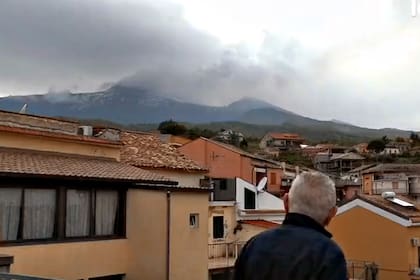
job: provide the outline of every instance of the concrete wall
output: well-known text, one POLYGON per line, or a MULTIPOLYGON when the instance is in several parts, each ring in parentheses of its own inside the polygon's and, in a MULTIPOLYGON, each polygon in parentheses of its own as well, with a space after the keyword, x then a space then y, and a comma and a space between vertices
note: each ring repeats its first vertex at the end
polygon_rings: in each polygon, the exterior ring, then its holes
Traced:
POLYGON ((209 170, 208 176, 216 178, 230 178, 241 177, 252 182, 252 169, 249 159, 244 159, 244 163, 241 162, 241 155, 210 142, 201 139, 197 139, 179 148, 180 151, 203 166, 207 167, 209 170))
POLYGON ((251 238, 262 232, 263 232, 269 229, 261 227, 256 226, 247 224, 242 224, 242 230, 238 231, 238 241, 241 242, 246 242, 251 238))
POLYGON ((197 173, 182 171, 161 170, 155 169, 151 169, 150 171, 156 174, 158 174, 170 179, 171 179, 179 183, 180 186, 193 186, 195 187, 200 186, 200 179, 204 179, 204 173, 197 173))
POLYGON ((408 184, 408 180, 397 180, 397 179, 393 181, 387 180, 375 180, 373 183, 373 193, 376 194, 381 194, 382 192, 389 191, 394 192, 398 194, 408 194, 409 190, 408 184), (393 182, 397 182, 396 187, 394 186, 393 182))
POLYGON ((373 261, 379 265, 380 272, 378 279, 384 280, 409 279, 408 274, 410 262, 416 261, 417 253, 413 256, 413 250, 418 248, 410 248, 410 236, 415 235, 420 236, 420 230, 418 227, 412 228, 406 228, 398 224, 365 209, 357 207, 352 209, 337 216, 333 219, 328 229, 333 235, 336 242, 340 245, 344 252, 346 259, 355 260, 373 261))
POLYGON ((8 132, 2 131, 0 139, 0 147, 24 149, 29 149, 41 151, 64 153, 89 156, 104 157, 119 160, 120 158, 120 145, 104 144, 100 144, 93 142, 69 140, 56 137, 48 137, 40 135, 24 135, 14 132, 8 132))
POLYGON ((134 190, 129 190, 127 198, 127 237, 129 240, 128 254, 130 262, 127 265, 127 280, 146 279, 165 279, 167 263, 166 261, 167 245, 166 239, 167 235, 167 201, 166 192, 160 191, 134 190))
POLYGON ((171 193, 171 250, 170 261, 171 265, 170 270, 171 280, 207 280, 208 272, 208 241, 207 236, 208 232, 208 195, 205 193, 198 194, 182 192, 171 193), (198 228, 191 228, 189 224, 189 218, 190 214, 199 214, 199 223, 198 228))
POLYGON ((0 254, 6 254, 14 256, 14 263, 11 267, 11 273, 23 274, 62 279, 67 280, 86 279, 89 277, 118 274, 127 272, 128 254, 127 256, 128 240, 124 239, 117 240, 98 241, 88 242, 78 242, 35 245, 0 247, 0 254))
MULTIPOLYGON (((167 264, 167 196, 166 192, 160 191, 138 190, 130 190, 130 199, 126 202, 131 214, 127 221, 127 236, 129 240, 129 257, 127 280, 146 279, 165 279, 167 264)), ((170 280, 192 279, 204 280, 208 277, 207 264, 208 259, 207 248, 207 239, 208 229, 207 225, 208 209, 208 193, 171 192, 170 251, 170 280), (199 228, 191 228, 189 224, 189 214, 199 214, 199 228)))

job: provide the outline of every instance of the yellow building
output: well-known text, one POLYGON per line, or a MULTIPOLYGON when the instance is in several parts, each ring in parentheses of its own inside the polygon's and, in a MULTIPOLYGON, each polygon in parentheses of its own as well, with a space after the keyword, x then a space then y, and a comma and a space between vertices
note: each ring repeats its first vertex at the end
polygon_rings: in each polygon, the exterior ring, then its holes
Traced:
POLYGON ((81 127, 76 123, 47 118, 0 111, 0 255, 13 256, 13 263, 10 268, 11 273, 31 275, 69 280, 84 279, 207 279, 207 234, 208 190, 196 186, 182 187, 173 179, 119 162, 121 145, 120 141, 94 138, 90 127, 81 127))
POLYGON ((415 203, 405 197, 390 195, 387 199, 379 195, 359 195, 348 201, 339 207, 337 216, 333 219, 331 224, 328 229, 333 234, 334 238, 343 250, 347 260, 358 260, 374 262, 378 266, 379 272, 377 279, 383 280, 408 279, 420 279, 420 212, 415 203))

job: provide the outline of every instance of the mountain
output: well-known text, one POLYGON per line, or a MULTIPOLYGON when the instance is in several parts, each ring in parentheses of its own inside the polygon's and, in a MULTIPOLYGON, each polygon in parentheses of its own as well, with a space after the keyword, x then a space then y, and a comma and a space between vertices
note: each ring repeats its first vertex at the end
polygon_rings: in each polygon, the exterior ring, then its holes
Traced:
POLYGON ((154 94, 146 90, 117 85, 107 90, 90 93, 50 93, 42 95, 12 96, 0 98, 0 109, 14 111, 19 111, 25 103, 29 105, 26 113, 50 116, 58 116, 82 119, 101 119, 126 125, 131 124, 156 124, 169 119, 193 124, 207 124, 211 126, 226 126, 230 124, 247 128, 247 135, 257 136, 253 131, 259 131, 258 136, 271 130, 295 132, 315 141, 344 138, 350 140, 358 141, 387 135, 392 138, 398 136, 408 137, 409 132, 395 129, 386 129, 380 130, 363 128, 336 121, 321 121, 299 115, 255 98, 244 98, 225 106, 209 106, 180 101, 154 94))

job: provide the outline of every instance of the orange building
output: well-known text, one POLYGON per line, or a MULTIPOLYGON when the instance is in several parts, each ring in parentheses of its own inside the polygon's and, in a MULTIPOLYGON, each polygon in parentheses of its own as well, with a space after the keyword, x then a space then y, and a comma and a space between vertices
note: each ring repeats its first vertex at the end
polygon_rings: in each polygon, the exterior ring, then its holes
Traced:
POLYGON ((179 148, 180 151, 209 170, 208 176, 211 178, 233 179, 238 177, 247 181, 253 184, 257 184, 264 177, 268 177, 267 190, 274 194, 279 194, 281 190, 282 173, 282 168, 277 162, 265 159, 246 152, 240 149, 230 145, 201 137, 186 144, 179 148))
POLYGON ((343 250, 347 260, 360 260, 373 262, 377 265, 378 271, 378 279, 383 280, 389 280, 420 279, 420 212, 414 201, 410 200, 405 197, 398 196, 393 198, 384 198, 379 195, 358 195, 352 199, 346 202, 339 207, 337 215, 332 221, 328 228, 333 235, 335 240, 343 250))

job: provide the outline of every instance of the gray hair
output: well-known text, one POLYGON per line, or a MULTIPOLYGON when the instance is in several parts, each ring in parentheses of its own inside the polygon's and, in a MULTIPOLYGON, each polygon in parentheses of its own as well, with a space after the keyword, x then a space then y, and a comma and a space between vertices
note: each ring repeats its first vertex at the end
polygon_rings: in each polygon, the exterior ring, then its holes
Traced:
POLYGON ((323 225, 328 216, 329 212, 336 204, 336 191, 334 182, 327 176, 319 172, 303 172, 296 177, 292 184, 289 194, 289 212, 304 214, 312 218, 322 225, 323 225))

